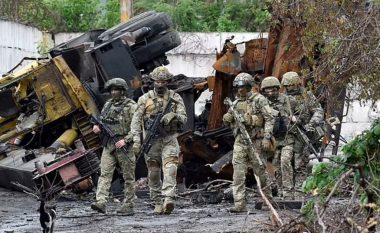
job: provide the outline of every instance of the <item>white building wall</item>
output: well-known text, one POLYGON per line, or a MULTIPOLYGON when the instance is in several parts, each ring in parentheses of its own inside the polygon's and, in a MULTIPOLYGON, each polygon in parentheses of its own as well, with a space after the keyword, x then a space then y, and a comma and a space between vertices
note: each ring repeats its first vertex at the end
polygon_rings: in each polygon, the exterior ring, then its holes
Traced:
MULTIPOLYGON (((221 50, 225 40, 233 35, 234 37, 233 42, 236 43, 258 38, 267 37, 267 33, 219 33, 215 32, 205 33, 190 33, 182 32, 180 35, 182 42, 180 46, 168 52, 167 55, 170 62, 168 67, 173 74, 183 74, 190 77, 205 77, 215 74, 212 65, 215 61, 216 56, 216 52, 221 50)), ((42 39, 43 33, 35 28, 8 21, 0 20, 0 75, 8 71, 16 65, 24 57, 38 57, 37 46, 42 39)), ((359 102, 353 102, 348 107, 347 116, 343 118, 342 136, 349 140, 364 130, 369 128, 374 119, 380 117, 380 103, 374 104, 375 108, 370 108, 371 104, 360 105, 359 102)), ((81 33, 59 33, 54 35, 55 45, 57 45, 81 35, 81 33)), ((244 43, 238 45, 238 49, 242 54, 244 50, 244 43)), ((210 93, 205 93, 205 98, 209 98, 210 93)), ((197 106, 198 113, 202 110, 197 106)))
POLYGON ((37 44, 42 40, 43 34, 42 32, 35 28, 10 21, 0 20, 0 75, 7 72, 20 62, 23 57, 38 57, 37 44))

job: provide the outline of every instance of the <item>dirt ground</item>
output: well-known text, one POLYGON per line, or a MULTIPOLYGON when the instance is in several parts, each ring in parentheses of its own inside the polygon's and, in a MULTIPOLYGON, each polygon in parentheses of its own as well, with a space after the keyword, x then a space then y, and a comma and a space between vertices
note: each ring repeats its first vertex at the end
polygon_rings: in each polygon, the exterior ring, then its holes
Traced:
MULTIPOLYGON (((232 204, 228 202, 224 202, 217 204, 194 204, 190 201, 185 199, 180 199, 175 209, 171 215, 156 216, 152 214, 152 208, 149 204, 149 199, 147 195, 140 195, 136 202, 135 216, 120 216, 115 213, 120 204, 114 197, 107 209, 107 214, 100 214, 93 211, 89 207, 94 198, 94 193, 83 195, 74 195, 62 196, 57 200, 47 205, 56 204, 57 218, 54 232, 89 232, 93 233, 122 232, 270 232, 274 230, 269 218, 269 211, 266 209, 258 210, 254 209, 254 202, 248 201, 249 214, 235 214, 229 213, 228 209, 232 204)), ((0 187, 0 233, 5 232, 13 232, 17 233, 26 232, 31 233, 42 232, 39 223, 39 214, 37 210, 39 206, 39 202, 34 198, 23 193, 7 190, 0 187)), ((280 215, 285 218, 297 215, 298 210, 280 210, 280 215)))

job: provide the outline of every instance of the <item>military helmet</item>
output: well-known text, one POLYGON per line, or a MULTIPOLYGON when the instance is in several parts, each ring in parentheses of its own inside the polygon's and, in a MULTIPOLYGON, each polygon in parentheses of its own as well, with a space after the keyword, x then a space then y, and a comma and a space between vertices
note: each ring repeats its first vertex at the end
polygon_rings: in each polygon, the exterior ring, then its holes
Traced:
POLYGON ((267 76, 269 77, 264 78, 262 82, 261 83, 261 89, 264 89, 270 87, 277 87, 279 88, 281 84, 280 83, 278 79, 276 77, 272 76, 267 76))
POLYGON ((250 74, 246 73, 239 73, 235 78, 233 82, 233 87, 248 86, 252 86, 254 82, 254 80, 252 76, 250 74))
POLYGON ((290 71, 292 72, 285 72, 287 73, 283 74, 281 84, 284 86, 295 85, 302 84, 301 80, 299 76, 296 72, 290 71))
POLYGON ((110 90, 110 89, 113 85, 113 87, 118 87, 124 89, 126 91, 128 90, 128 86, 126 81, 124 79, 120 78, 115 78, 108 80, 105 84, 105 89, 110 90))
POLYGON ((166 67, 162 66, 159 66, 152 71, 150 75, 151 79, 156 80, 154 81, 166 80, 170 80, 173 76, 166 67))

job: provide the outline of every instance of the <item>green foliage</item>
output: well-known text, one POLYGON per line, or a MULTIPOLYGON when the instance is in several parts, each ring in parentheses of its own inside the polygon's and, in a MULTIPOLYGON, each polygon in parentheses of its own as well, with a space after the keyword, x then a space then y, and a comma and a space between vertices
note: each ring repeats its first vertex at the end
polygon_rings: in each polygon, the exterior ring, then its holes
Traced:
POLYGON ((221 31, 229 32, 238 31, 262 31, 266 30, 270 19, 270 15, 265 4, 260 1, 234 1, 230 0, 224 1, 214 1, 188 0, 181 0, 175 1, 161 0, 151 4, 149 0, 140 0, 135 2, 135 8, 137 12, 141 12, 151 10, 166 12, 171 15, 178 31, 196 32, 221 31))
MULTIPOLYGON (((318 201, 322 207, 325 203, 325 199, 339 178, 350 169, 354 168, 354 184, 361 187, 359 196, 361 204, 367 204, 368 202, 380 204, 380 128, 380 119, 378 119, 372 126, 370 130, 366 131, 345 145, 342 150, 343 154, 333 158, 331 162, 327 163, 321 163, 313 166, 312 175, 307 178, 303 185, 304 191, 310 193, 316 197, 314 201, 318 201)), ((306 205, 303 211, 307 219, 312 219, 314 215, 311 206, 315 204, 312 200, 309 205, 306 205)))
MULTIPOLYGON (((258 0, 248 0, 236 1, 232 0, 222 1, 178 0, 159 0, 155 1, 147 0, 134 0, 134 14, 136 15, 145 11, 153 10, 167 13, 172 17, 178 31, 197 32, 201 32, 224 31, 228 32, 251 31, 262 31, 267 30, 270 15, 265 4, 258 0)), ((33 25, 41 29, 54 32, 65 31, 75 32, 86 31, 97 28, 108 28, 120 22, 120 0, 107 0, 105 5, 102 5, 100 0, 25 0, 17 1, 17 7, 14 7, 16 0, 3 0, 0 4, 0 16, 24 23, 33 25)))

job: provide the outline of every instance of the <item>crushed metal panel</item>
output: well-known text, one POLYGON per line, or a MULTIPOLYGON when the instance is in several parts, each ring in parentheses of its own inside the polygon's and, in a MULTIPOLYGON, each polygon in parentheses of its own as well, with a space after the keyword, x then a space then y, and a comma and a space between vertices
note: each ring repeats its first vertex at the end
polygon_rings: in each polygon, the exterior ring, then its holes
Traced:
POLYGON ((261 39, 254 39, 246 42, 245 45, 245 49, 242 60, 242 70, 247 71, 258 73, 264 71, 265 58, 267 49, 268 39, 264 38, 259 38, 261 39))
POLYGON ((17 182, 29 188, 34 189, 35 186, 33 180, 33 172, 35 169, 35 162, 40 161, 48 163, 52 162, 55 158, 55 154, 51 153, 41 153, 38 151, 32 152, 33 154, 24 149, 17 149, 10 146, 6 151, 7 156, 1 160, 0 167, 0 186, 12 189, 17 188, 10 182, 17 182))
POLYGON ((289 71, 294 71, 296 72, 300 70, 301 61, 304 56, 303 46, 302 45, 301 36, 303 32, 302 28, 286 25, 283 29, 281 35, 277 48, 276 56, 274 62, 272 73, 273 76, 281 78, 283 74, 289 71))
POLYGON ((231 163, 233 154, 233 153, 232 149, 231 151, 222 156, 222 157, 213 163, 212 164, 208 164, 212 170, 216 173, 218 173, 226 166, 231 163))

